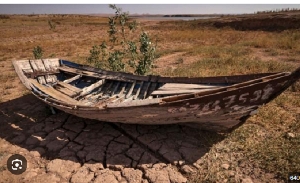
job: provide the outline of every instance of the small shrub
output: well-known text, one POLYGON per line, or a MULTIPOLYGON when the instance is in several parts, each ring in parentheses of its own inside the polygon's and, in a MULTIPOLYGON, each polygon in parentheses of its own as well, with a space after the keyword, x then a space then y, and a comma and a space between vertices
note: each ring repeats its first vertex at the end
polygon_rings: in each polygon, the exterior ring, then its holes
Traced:
POLYGON ((105 68, 105 60, 107 55, 106 50, 107 47, 104 41, 102 44, 98 46, 99 45, 94 45, 90 51, 90 56, 86 59, 88 63, 93 64, 95 67, 100 68, 105 68))
POLYGON ((176 64, 182 64, 184 62, 183 58, 178 58, 176 62, 176 64))
POLYGON ((149 35, 144 31, 142 31, 138 38, 133 38, 131 37, 135 37, 135 32, 138 26, 136 21, 129 21, 128 14, 129 13, 125 13, 119 8, 114 5, 108 6, 114 10, 115 10, 115 17, 109 17, 108 24, 109 28, 108 32, 109 36, 109 41, 110 45, 108 48, 104 40, 100 46, 94 45, 90 51, 90 55, 87 59, 87 62, 99 68, 107 68, 114 71, 125 71, 126 65, 128 65, 133 68, 135 73, 139 75, 144 75, 150 73, 154 63, 156 50, 156 44, 154 45, 149 35), (127 62, 123 61, 127 59, 127 62))
POLYGON ((43 51, 41 47, 39 46, 35 47, 34 46, 33 52, 34 58, 37 59, 41 59, 43 55, 43 51))
POLYGON ((55 30, 56 27, 56 23, 50 20, 48 20, 48 24, 50 28, 50 30, 55 30))

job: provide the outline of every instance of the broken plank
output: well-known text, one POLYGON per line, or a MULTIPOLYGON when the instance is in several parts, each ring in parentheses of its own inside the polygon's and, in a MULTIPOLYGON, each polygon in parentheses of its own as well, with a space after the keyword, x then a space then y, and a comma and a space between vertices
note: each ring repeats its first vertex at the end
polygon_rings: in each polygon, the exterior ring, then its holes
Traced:
POLYGON ((58 85, 62 87, 66 88, 74 92, 79 94, 82 90, 78 88, 67 83, 61 82, 57 82, 57 86, 58 85))
POLYGON ((98 87, 101 87, 99 86, 103 85, 104 81, 103 79, 101 80, 100 80, 96 82, 93 84, 91 84, 91 85, 84 88, 82 90, 79 96, 80 97, 84 96, 88 94, 92 91, 98 87))
POLYGON ((65 94, 71 97, 73 97, 77 95, 77 93, 73 91, 68 89, 69 88, 65 88, 61 86, 55 85, 54 87, 57 91, 61 91, 60 92, 65 94))
POLYGON ((89 94, 90 96, 89 95, 90 99, 92 99, 93 100, 98 98, 101 97, 102 97, 102 94, 103 96, 105 89, 105 85, 108 83, 104 81, 105 83, 99 87, 98 91, 94 93, 89 94))
POLYGON ((77 75, 73 77, 65 80, 64 79, 63 83, 70 83, 80 78, 81 77, 83 77, 81 75, 77 75))

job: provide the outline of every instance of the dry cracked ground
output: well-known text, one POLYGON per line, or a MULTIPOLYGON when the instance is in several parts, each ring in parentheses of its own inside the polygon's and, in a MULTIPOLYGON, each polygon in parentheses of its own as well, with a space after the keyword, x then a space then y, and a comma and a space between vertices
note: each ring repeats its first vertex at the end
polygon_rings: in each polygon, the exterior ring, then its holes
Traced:
POLYGON ((190 175, 197 171, 199 167, 197 162, 210 148, 214 144, 223 139, 221 135, 219 139, 213 140, 205 138, 209 132, 205 132, 179 125, 149 126, 108 123, 85 119, 70 115, 59 111, 53 116, 45 104, 29 94, 19 98, 5 102, 0 104, 0 116, 1 120, 0 133, 0 182, 104 182, 128 182, 132 183, 137 182, 187 182, 190 175), (28 165, 27 170, 21 175, 13 175, 6 169, 6 161, 13 154, 21 154, 27 159, 28 165))

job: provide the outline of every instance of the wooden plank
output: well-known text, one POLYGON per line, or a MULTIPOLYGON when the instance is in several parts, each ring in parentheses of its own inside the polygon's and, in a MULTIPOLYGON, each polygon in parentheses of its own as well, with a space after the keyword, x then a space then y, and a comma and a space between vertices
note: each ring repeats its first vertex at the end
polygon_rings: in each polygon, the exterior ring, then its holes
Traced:
POLYGON ((44 77, 45 76, 40 76, 36 79, 38 79, 39 83, 44 84, 46 84, 47 83, 44 77))
POLYGON ((116 103, 107 104, 107 108, 126 107, 130 107, 141 106, 145 106, 150 105, 157 104, 161 102, 161 99, 157 98, 158 99, 153 99, 137 100, 128 102, 116 103))
MULTIPOLYGON (((44 71, 40 70, 35 61, 36 60, 30 60, 29 62, 33 70, 34 71, 38 71, 36 72, 42 71, 42 72, 44 71)), ((37 77, 37 78, 39 82, 39 83, 44 84, 46 84, 47 83, 44 77, 45 76, 41 76, 37 77)))
POLYGON ((111 94, 111 96, 113 96, 117 90, 121 82, 119 81, 118 81, 111 94))
POLYGON ((48 83, 55 83, 57 80, 57 76, 55 75, 45 75, 45 78, 48 83))
POLYGON ((130 97, 134 88, 134 87, 136 83, 136 81, 134 81, 131 86, 126 96, 126 99, 130 97))
MULTIPOLYGON (((124 83, 124 85, 121 90, 117 96, 118 98, 115 100, 111 102, 121 102, 125 99, 126 95, 125 93, 124 95, 124 90, 125 92, 127 88, 128 89, 129 86, 128 83, 124 83)), ((128 91, 129 93, 130 88, 128 91)))
MULTIPOLYGON (((119 94, 117 99, 113 100, 112 103, 118 102, 122 102, 125 98, 126 95, 124 94, 119 94)), ((131 97, 132 97, 132 96, 131 95, 131 97)))
POLYGON ((112 87, 114 82, 112 81, 111 80, 107 87, 103 89, 101 93, 103 94, 101 95, 106 95, 110 93, 111 89, 111 87, 112 87))
POLYGON ((145 81, 149 81, 153 79, 151 78, 155 79, 155 77, 151 76, 146 76, 134 75, 130 73, 122 72, 109 71, 100 69, 87 66, 82 66, 80 69, 87 71, 89 71, 103 75, 107 75, 116 76, 121 78, 125 78, 126 79, 131 80, 131 82, 136 81, 134 80, 145 81))
POLYGON ((124 83, 124 85, 119 93, 119 96, 122 95, 125 90, 128 83, 124 83))
POLYGON ((23 60, 19 61, 15 61, 15 62, 19 67, 19 68, 25 72, 25 73, 29 73, 34 71, 33 70, 29 62, 29 60, 23 60))
POLYGON ((55 58, 51 59, 42 59, 45 67, 46 69, 46 70, 50 71, 57 70, 60 66, 59 59, 55 58))
POLYGON ((219 84, 235 84, 248 81, 250 80, 257 79, 263 77, 272 75, 277 73, 262 73, 260 74, 253 74, 241 75, 225 76, 205 77, 190 78, 188 77, 159 77, 159 80, 158 78, 157 82, 164 83, 190 83, 197 84, 195 83, 202 84, 210 83, 219 84))
POLYGON ((140 92, 142 87, 143 87, 144 81, 142 81, 139 88, 138 89, 134 97, 133 96, 133 100, 136 100, 139 95, 140 92))
POLYGON ((99 107, 104 105, 109 102, 114 100, 115 98, 116 100, 117 95, 116 95, 112 97, 106 96, 105 96, 98 102, 93 106, 98 107, 99 107))
POLYGON ((123 102, 127 102, 133 100, 133 95, 129 96, 131 97, 126 98, 123 102))
POLYGON ((100 86, 97 92, 90 94, 91 95, 90 98, 92 100, 94 100, 102 96, 104 92, 105 84, 108 84, 104 81, 103 80, 104 84, 100 86))
POLYGON ((104 80, 102 80, 104 79, 100 80, 91 85, 84 88, 82 90, 78 97, 80 97, 84 96, 88 94, 92 91, 98 87, 100 87, 102 84, 103 86, 104 80))
POLYGON ((43 61, 39 59, 40 60, 32 60, 32 63, 33 61, 38 69, 38 71, 46 72, 46 71, 43 61))
POLYGON ((142 96, 142 97, 144 100, 146 96, 150 85, 151 83, 152 82, 148 82, 144 92, 142 96))
POLYGON ((153 99, 153 96, 151 96, 151 93, 156 90, 156 88, 158 84, 158 83, 155 82, 155 83, 152 82, 149 90, 146 97, 148 96, 148 98, 152 97, 153 99))
POLYGON ((91 96, 102 93, 104 88, 106 84, 107 83, 105 79, 103 79, 103 83, 96 92, 92 93, 86 96, 92 95, 91 96))
POLYGON ((40 90, 46 94, 58 100, 68 103, 72 105, 80 105, 81 103, 73 99, 66 95, 61 93, 53 88, 44 86, 39 83, 34 79, 29 79, 30 82, 34 85, 40 90))
POLYGON ((29 62, 34 72, 35 71, 39 71, 38 67, 37 67, 35 62, 33 61, 35 60, 30 60, 29 62))
POLYGON ((32 72, 32 70, 28 60, 24 60, 20 61, 14 61, 12 62, 16 72, 18 76, 22 82, 26 87, 27 89, 31 90, 31 86, 30 88, 31 83, 29 82, 28 82, 27 78, 24 73, 23 70, 23 68, 25 68, 30 71, 30 68, 32 72))
POLYGON ((73 77, 65 80, 64 79, 63 83, 70 83, 82 77, 81 75, 77 75, 73 77))
MULTIPOLYGON (((46 72, 47 72, 47 70, 45 66, 43 61, 41 60, 33 60, 33 63, 34 61, 37 67, 38 67, 39 71, 46 72)), ((41 77, 46 79, 44 80, 48 83, 54 83, 57 79, 55 75, 51 76, 53 75, 46 75, 43 77, 41 77)))
POLYGON ((77 95, 78 93, 75 92, 69 89, 62 86, 56 85, 54 87, 57 91, 61 91, 60 92, 65 94, 71 97, 73 97, 77 95))
POLYGON ((82 90, 78 88, 67 83, 61 82, 57 82, 57 85, 59 85, 72 91, 79 94, 82 90))
POLYGON ((157 90, 151 93, 151 95, 170 95, 181 94, 196 93, 206 91, 213 90, 211 89, 206 89, 194 90, 190 89, 192 90, 166 90, 168 91, 162 90, 157 90))
POLYGON ((103 93, 98 93, 100 94, 96 94, 94 95, 89 97, 89 99, 93 100, 97 99, 103 95, 103 93))
POLYGON ((47 71, 53 71, 53 69, 52 69, 50 64, 48 60, 49 59, 45 59, 41 60, 43 61, 45 68, 47 71))
POLYGON ((124 77, 117 76, 111 75, 105 75, 89 71, 84 71, 77 69, 67 67, 63 66, 65 67, 60 67, 59 70, 62 70, 60 71, 71 73, 78 74, 82 75, 96 78, 105 79, 120 81, 130 82, 134 82, 135 80, 128 79, 124 77))
POLYGON ((219 85, 212 85, 196 84, 190 84, 174 83, 168 83, 164 84, 162 87, 158 88, 161 90, 166 89, 166 90, 173 89, 199 89, 212 88, 216 88, 221 86, 219 85))
MULTIPOLYGON (((51 63, 52 62, 48 60, 50 59, 42 59, 44 66, 46 70, 46 71, 50 72, 48 71, 56 71, 57 69, 57 67, 53 67, 51 63)), ((58 80, 57 79, 56 75, 46 75, 45 78, 47 82, 51 82, 54 83, 58 80)))

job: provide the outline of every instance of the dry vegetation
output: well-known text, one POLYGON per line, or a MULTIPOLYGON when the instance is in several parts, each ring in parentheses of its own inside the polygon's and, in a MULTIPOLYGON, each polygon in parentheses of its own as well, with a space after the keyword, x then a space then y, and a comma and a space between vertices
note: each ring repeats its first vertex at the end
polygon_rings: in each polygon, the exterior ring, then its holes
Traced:
MULTIPOLYGON (((154 72, 156 74, 174 76, 206 76, 285 71, 291 71, 300 65, 300 30, 286 30, 279 32, 255 31, 239 31, 227 27, 219 29, 209 26, 204 26, 200 21, 180 22, 164 22, 156 23, 143 21, 144 29, 148 31, 152 37, 156 37, 158 41, 158 58, 154 72)), ((199 160, 202 171, 190 176, 191 182, 239 182, 246 181, 250 178, 255 182, 280 182, 286 180, 288 172, 300 171, 300 88, 298 84, 289 89, 272 102, 260 108, 258 114, 252 117, 242 126, 228 135, 224 140, 214 145, 208 153, 199 160)), ((101 17, 64 15, 48 16, 35 15, 33 16, 18 16, 0 17, 0 71, 1 91, 0 102, 17 98, 28 93, 19 81, 13 69, 11 61, 17 59, 29 59, 33 57, 32 50, 37 44, 43 48, 45 58, 56 57, 84 63, 92 46, 100 43, 107 35, 106 19, 101 17), (50 30, 48 19, 55 23, 55 29, 50 30)))

